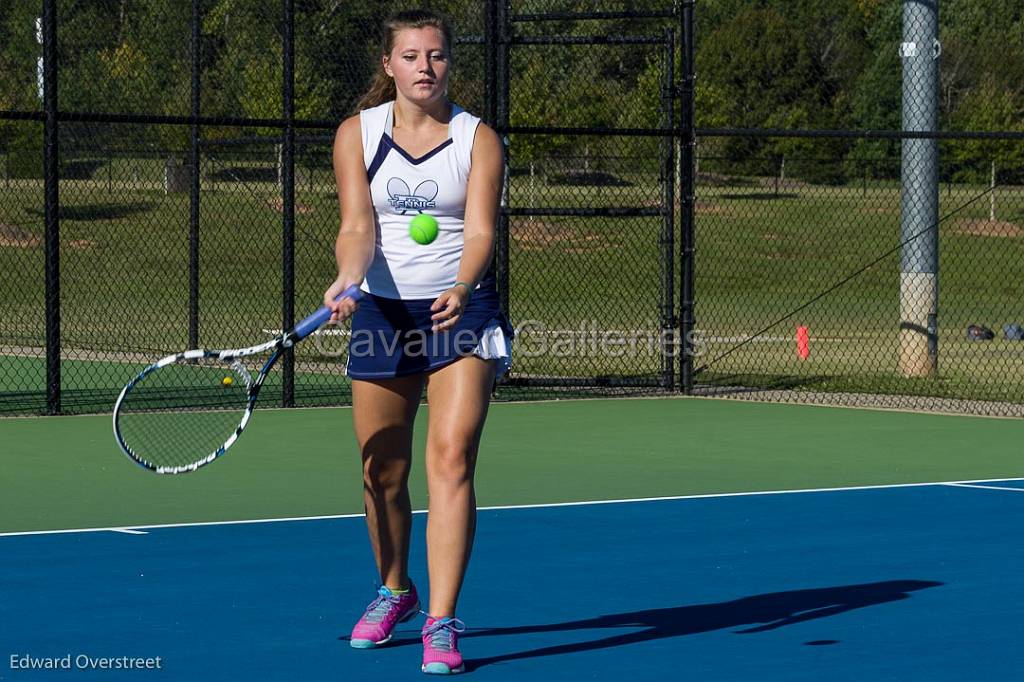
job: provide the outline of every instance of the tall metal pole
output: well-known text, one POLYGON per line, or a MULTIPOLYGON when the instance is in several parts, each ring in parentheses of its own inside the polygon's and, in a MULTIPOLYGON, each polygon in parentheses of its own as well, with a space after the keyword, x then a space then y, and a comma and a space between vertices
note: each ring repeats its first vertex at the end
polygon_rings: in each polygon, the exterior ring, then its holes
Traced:
MULTIPOLYGON (((283 0, 284 9, 283 54, 283 116, 285 121, 282 157, 283 212, 282 267, 283 300, 282 305, 283 329, 291 329, 294 324, 295 263, 294 206, 294 162, 295 158, 294 107, 294 0, 283 0)), ((282 403, 286 408, 294 405, 294 350, 288 347, 282 357, 283 370, 282 403)))
MULTIPOLYGON (((509 0, 497 0, 497 18, 498 47, 496 69, 496 118, 499 131, 506 131, 510 124, 510 68, 511 28, 509 0)), ((497 230, 497 271, 496 275, 500 309, 508 318, 510 314, 510 261, 509 219, 507 210, 509 205, 509 182, 510 144, 507 132, 501 132, 505 150, 505 167, 502 197, 497 230)))
POLYGON ((44 122, 44 179, 45 321, 47 408, 48 414, 58 414, 61 409, 61 368, 60 295, 59 180, 57 26, 57 0, 44 0, 42 23, 43 42, 44 122))
MULTIPOLYGON (((199 348, 199 278, 200 240, 199 236, 200 222, 200 167, 201 163, 198 124, 194 123, 190 127, 191 148, 190 159, 190 216, 189 239, 189 312, 188 343, 189 348, 199 348)), ((191 116, 198 118, 201 113, 201 85, 200 81, 201 59, 201 27, 200 0, 192 0, 191 29, 191 116)))
POLYGON ((682 351, 680 361, 680 389, 687 394, 692 394, 694 387, 693 365, 694 295, 695 209, 695 89, 694 0, 683 0, 681 8, 682 36, 682 80, 680 84, 681 105, 680 172, 680 189, 682 240, 681 263, 681 292, 679 328, 682 351))
MULTIPOLYGON (((905 243, 901 253, 900 294, 900 369, 905 376, 927 376, 937 372, 938 265, 939 245, 937 224, 939 199, 938 171, 939 155, 937 139, 905 139, 902 143, 901 242, 905 243)), ((938 127, 939 81, 938 0, 903 0, 903 41, 900 50, 903 61, 902 127, 904 131, 936 131, 938 127)))
MULTIPOLYGON (((664 211, 660 250, 662 273, 661 331, 663 343, 667 343, 676 330, 674 294, 675 228, 676 162, 674 137, 659 138, 662 158, 663 207, 664 211)), ((664 56, 665 62, 662 87, 663 122, 666 128, 675 129, 675 108, 677 96, 674 67, 676 43, 674 29, 666 29, 664 56)), ((662 376, 664 389, 671 390, 675 388, 675 354, 667 351, 675 346, 663 346, 663 359, 662 376)))
POLYGON ((497 67, 499 46, 498 45, 498 5, 501 0, 486 0, 484 10, 485 76, 484 89, 485 109, 484 114, 485 122, 493 128, 497 125, 497 67))

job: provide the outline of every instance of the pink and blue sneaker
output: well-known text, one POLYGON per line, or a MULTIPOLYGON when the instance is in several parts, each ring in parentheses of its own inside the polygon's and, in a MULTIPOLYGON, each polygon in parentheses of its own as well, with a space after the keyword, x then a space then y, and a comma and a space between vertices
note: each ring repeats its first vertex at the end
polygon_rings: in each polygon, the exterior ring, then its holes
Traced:
POLYGON ((403 594, 395 594, 385 586, 381 586, 378 591, 378 597, 368 605, 363 615, 353 628, 350 640, 350 647, 364 649, 380 646, 390 641, 397 624, 410 620, 418 614, 420 605, 415 586, 411 584, 409 591, 403 594))
POLYGON ((466 631, 466 626, 462 621, 455 618, 445 617, 438 619, 429 616, 421 632, 424 647, 422 672, 430 674, 452 674, 465 672, 463 659, 458 649, 458 635, 466 631))

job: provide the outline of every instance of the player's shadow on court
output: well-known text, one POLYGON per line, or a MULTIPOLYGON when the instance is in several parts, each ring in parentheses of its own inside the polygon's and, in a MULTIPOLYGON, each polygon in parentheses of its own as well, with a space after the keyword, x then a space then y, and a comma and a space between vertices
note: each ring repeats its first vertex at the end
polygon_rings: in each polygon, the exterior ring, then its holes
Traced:
POLYGON ((565 632, 606 628, 643 628, 636 631, 588 641, 548 646, 467 661, 467 669, 474 669, 500 662, 589 651, 728 628, 747 626, 735 631, 736 635, 769 631, 794 624, 837 615, 853 610, 909 598, 911 592, 944 584, 939 582, 918 580, 894 580, 865 584, 789 591, 758 595, 720 603, 681 606, 599 616, 595 618, 542 625, 530 625, 515 627, 473 629, 464 634, 464 638, 503 635, 565 632))

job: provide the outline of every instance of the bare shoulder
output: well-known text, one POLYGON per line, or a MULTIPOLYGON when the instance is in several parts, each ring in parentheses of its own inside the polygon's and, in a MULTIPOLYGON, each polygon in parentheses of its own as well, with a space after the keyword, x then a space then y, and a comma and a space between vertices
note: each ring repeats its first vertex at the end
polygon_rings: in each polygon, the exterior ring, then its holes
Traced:
POLYGON ((335 143, 350 143, 354 140, 361 140, 361 123, 359 114, 356 114, 344 120, 338 127, 335 138, 335 143))
POLYGON ((496 132, 488 125, 481 121, 477 126, 475 134, 472 152, 474 157, 480 154, 499 157, 503 154, 502 144, 496 132))

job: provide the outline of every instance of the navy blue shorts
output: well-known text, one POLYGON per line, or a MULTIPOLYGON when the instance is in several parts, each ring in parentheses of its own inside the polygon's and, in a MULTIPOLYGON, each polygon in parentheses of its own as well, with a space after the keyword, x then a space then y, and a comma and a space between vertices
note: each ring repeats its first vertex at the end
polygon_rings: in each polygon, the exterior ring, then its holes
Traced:
POLYGON ((433 333, 430 307, 436 299, 395 299, 366 294, 351 319, 347 374, 354 379, 377 379, 398 377, 435 370, 468 355, 477 355, 486 359, 498 359, 498 375, 506 371, 511 361, 512 326, 500 310, 496 287, 492 279, 474 291, 460 319, 453 328, 433 333))

